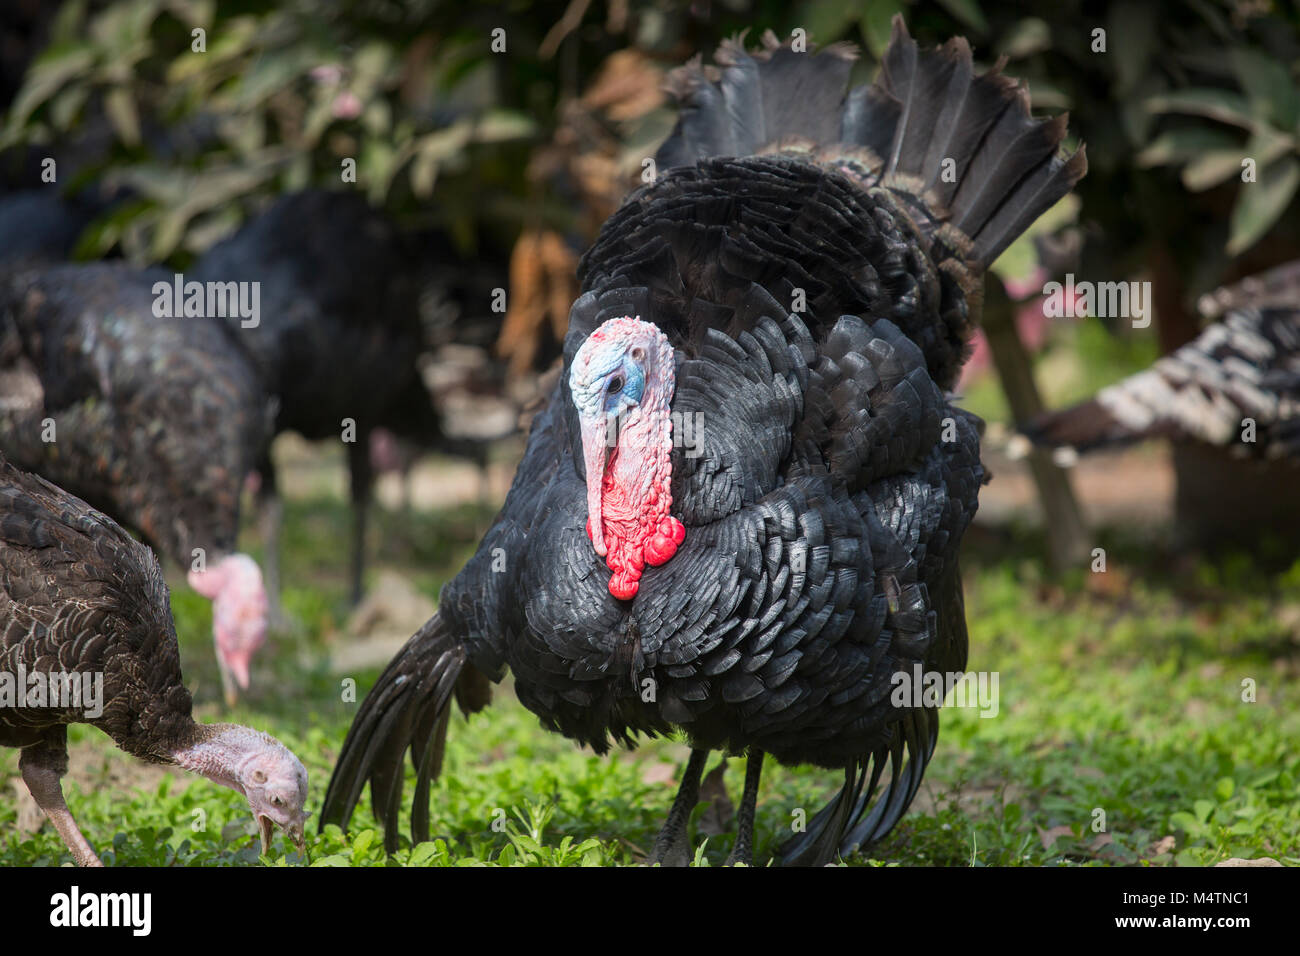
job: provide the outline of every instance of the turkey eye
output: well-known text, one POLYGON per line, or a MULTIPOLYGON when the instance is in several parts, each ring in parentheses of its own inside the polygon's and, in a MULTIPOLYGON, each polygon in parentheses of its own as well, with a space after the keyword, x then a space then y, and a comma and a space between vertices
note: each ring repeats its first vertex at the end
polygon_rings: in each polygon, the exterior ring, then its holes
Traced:
POLYGON ((610 380, 607 388, 607 392, 612 395, 621 392, 625 382, 621 376, 616 376, 610 380))

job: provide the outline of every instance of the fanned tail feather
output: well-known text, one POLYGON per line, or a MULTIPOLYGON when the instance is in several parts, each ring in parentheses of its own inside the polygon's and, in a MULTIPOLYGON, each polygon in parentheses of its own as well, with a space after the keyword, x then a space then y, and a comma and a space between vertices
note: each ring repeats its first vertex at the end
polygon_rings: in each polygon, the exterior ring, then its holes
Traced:
MULTIPOLYGON (((1035 444, 1051 447, 1070 447, 1082 453, 1107 446, 1125 444, 1157 436, 1148 429, 1128 427, 1115 419, 1095 398, 1057 412, 1043 414, 1021 428, 1022 433, 1035 444)), ((1158 423, 1153 417, 1152 424, 1158 423)))
POLYGON ((436 613, 395 656, 365 699, 349 731, 331 779, 321 813, 321 826, 333 823, 345 828, 369 780, 375 817, 384 825, 386 851, 397 849, 398 825, 404 782, 404 753, 409 749, 417 777, 411 817, 411 837, 414 844, 429 840, 429 791, 432 780, 440 773, 453 694, 466 714, 482 709, 491 694, 486 679, 467 662, 466 650, 449 634, 436 613))
POLYGON ((805 832, 787 841, 782 848, 782 864, 788 866, 821 866, 851 854, 884 838, 901 819, 915 796, 937 743, 939 718, 937 710, 920 708, 909 711, 895 727, 891 741, 874 752, 864 756, 845 768, 845 781, 835 798, 809 821, 805 832), (890 771, 890 780, 884 792, 871 804, 887 764, 890 771))
POLYGON ((749 54, 737 40, 723 43, 715 57, 716 68, 695 60, 670 76, 669 90, 680 100, 680 120, 656 158, 661 166, 686 165, 713 156, 746 156, 812 144, 815 160, 831 165, 846 161, 866 168, 865 185, 880 184, 905 196, 923 233, 942 240, 974 268, 985 269, 1019 234, 1072 188, 1088 169, 1083 147, 1068 157, 1060 154, 1068 116, 1034 120, 1026 88, 1001 73, 1002 60, 986 73, 975 76, 969 44, 959 37, 936 49, 921 51, 897 15, 879 78, 869 86, 846 90, 854 52, 845 45, 834 45, 817 54, 795 52, 767 32, 761 49, 749 54))

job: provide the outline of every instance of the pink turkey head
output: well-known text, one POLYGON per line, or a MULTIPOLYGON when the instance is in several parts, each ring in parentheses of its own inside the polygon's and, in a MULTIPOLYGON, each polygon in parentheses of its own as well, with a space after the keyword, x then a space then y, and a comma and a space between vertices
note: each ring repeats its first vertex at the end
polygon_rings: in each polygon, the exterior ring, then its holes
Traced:
POLYGON ((299 850, 303 851, 308 785, 307 773, 298 758, 274 737, 247 727, 231 724, 200 725, 198 739, 172 752, 172 758, 179 766, 233 789, 245 796, 260 832, 263 854, 269 852, 274 827, 282 828, 299 850))
POLYGON ((588 337, 574 357, 568 382, 579 414, 586 475, 588 515, 587 532, 597 553, 614 573, 608 585, 611 595, 629 601, 637 592, 644 564, 661 565, 671 558, 685 537, 684 526, 670 515, 672 430, 670 406, 675 384, 674 354, 668 339, 655 325, 625 316, 605 322, 588 337))
POLYGON ((222 559, 214 566, 204 571, 189 571, 189 584, 198 592, 213 601, 213 622, 214 638, 227 706, 233 706, 237 698, 237 689, 248 689, 252 655, 266 642, 268 601, 260 569, 253 559, 243 554, 233 554, 222 559))

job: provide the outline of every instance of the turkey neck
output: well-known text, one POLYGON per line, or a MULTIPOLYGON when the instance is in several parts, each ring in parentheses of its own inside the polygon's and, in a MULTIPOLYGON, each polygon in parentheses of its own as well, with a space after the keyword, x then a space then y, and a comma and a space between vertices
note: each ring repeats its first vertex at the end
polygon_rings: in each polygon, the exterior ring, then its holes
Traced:
POLYGON ((671 487, 672 426, 669 408, 672 384, 665 385, 665 377, 661 372, 650 377, 640 404, 625 415, 619 423, 617 443, 611 452, 600 486, 599 507, 607 567, 614 572, 610 590, 622 599, 635 595, 645 563, 663 563, 648 556, 645 550, 668 518, 672 502, 671 487))
POLYGON ((204 724, 194 723, 189 735, 176 747, 168 751, 168 756, 177 766, 242 793, 241 769, 246 762, 265 749, 268 738, 262 733, 240 725, 228 724, 204 724))
POLYGON ((611 533, 618 538, 641 537, 641 528, 654 529, 671 506, 669 487, 671 449, 672 445, 669 405, 657 383, 648 386, 642 403, 619 422, 617 443, 611 452, 602 484, 601 515, 606 526, 614 526, 611 533))

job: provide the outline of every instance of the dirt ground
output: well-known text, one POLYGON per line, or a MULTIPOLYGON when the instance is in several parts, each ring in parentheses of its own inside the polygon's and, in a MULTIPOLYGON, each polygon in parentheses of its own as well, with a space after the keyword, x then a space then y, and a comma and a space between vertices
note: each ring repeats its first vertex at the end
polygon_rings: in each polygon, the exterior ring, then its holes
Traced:
MULTIPOLYGON (((1087 522, 1094 526, 1133 525, 1158 525, 1172 521, 1175 479, 1170 451, 1167 445, 1153 443, 1124 450, 1099 452, 1082 457, 1067 471, 1087 522)), ((993 476, 991 482, 982 489, 976 522, 987 525, 1001 525, 1014 520, 1034 526, 1041 525, 1043 518, 1036 488, 1027 461, 1008 458, 1005 438, 992 426, 982 448, 983 463, 993 476)))

